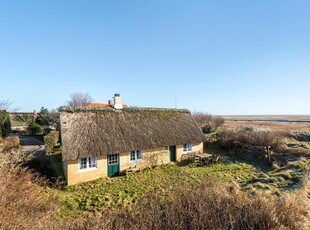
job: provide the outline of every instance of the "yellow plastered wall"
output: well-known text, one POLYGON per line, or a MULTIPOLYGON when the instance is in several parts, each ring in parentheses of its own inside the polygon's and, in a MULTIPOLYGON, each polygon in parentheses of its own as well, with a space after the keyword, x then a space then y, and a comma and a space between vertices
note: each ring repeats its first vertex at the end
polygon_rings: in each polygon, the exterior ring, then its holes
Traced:
MULTIPOLYGON (((78 160, 64 161, 64 172, 67 178, 67 184, 70 185, 78 184, 84 182, 93 180, 107 176, 107 155, 103 156, 97 158, 97 169, 85 170, 79 171, 78 166, 78 160)), ((170 162, 170 155, 169 150, 166 150, 165 147, 160 148, 147 150, 142 150, 142 161, 131 162, 129 152, 120 153, 120 157, 119 161, 120 165, 120 172, 123 172, 131 167, 136 167, 141 169, 149 166, 153 166, 157 165, 166 164, 170 162)), ((192 143, 192 152, 203 153, 203 143, 192 143)), ((183 145, 176 145, 176 160, 179 161, 184 153, 183 150, 183 145)))
POLYGON ((142 159, 141 161, 131 162, 130 160, 130 156, 129 152, 125 152, 120 154, 120 171, 124 171, 129 168, 131 167, 144 168, 150 166, 165 164, 170 162, 170 158, 169 151, 164 149, 166 148, 164 147, 160 148, 147 150, 142 150, 142 159))
POLYGON ((107 176, 107 160, 106 156, 100 156, 102 157, 97 157, 97 167, 96 169, 86 170, 79 171, 78 166, 78 160, 67 161, 67 171, 66 176, 67 174, 67 183, 68 185, 72 185, 84 182, 93 180, 107 176))
MULTIPOLYGON (((192 146, 192 150, 191 152, 199 153, 203 153, 203 142, 199 143, 193 143, 192 146)), ((177 145, 176 148, 176 157, 177 161, 180 161, 182 159, 182 155, 187 153, 185 152, 183 152, 183 145, 177 145)))

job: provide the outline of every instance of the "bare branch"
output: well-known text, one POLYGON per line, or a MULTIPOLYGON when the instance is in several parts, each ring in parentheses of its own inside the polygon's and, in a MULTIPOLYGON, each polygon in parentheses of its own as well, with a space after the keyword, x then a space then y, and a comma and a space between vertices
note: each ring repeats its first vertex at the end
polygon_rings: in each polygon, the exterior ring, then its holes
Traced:
POLYGON ((68 101, 68 105, 73 107, 80 106, 84 106, 92 102, 93 99, 92 98, 89 93, 76 92, 70 95, 70 100, 68 101))
POLYGON ((13 103, 8 100, 3 100, 1 101, 0 102, 0 110, 6 110, 7 111, 10 107, 12 104, 13 103))
POLYGON ((192 115, 192 116, 204 133, 208 133, 212 132, 216 130, 221 126, 223 125, 225 121, 224 120, 222 117, 218 116, 215 117, 210 114, 201 112, 194 112, 192 115))
POLYGON ((36 116, 38 115, 31 113, 17 113, 14 115, 14 119, 17 120, 18 120, 24 123, 29 126, 34 122, 35 122, 36 116))
POLYGON ((11 112, 16 112, 20 109, 19 107, 11 108, 11 107, 13 103, 8 100, 1 100, 0 103, 0 110, 3 110, 11 112))

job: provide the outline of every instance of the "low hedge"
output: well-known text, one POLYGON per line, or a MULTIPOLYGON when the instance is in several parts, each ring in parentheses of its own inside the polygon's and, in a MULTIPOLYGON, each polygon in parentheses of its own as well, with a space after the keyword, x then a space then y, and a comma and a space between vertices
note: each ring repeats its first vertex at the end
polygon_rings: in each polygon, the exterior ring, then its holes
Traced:
POLYGON ((45 136, 44 135, 45 149, 47 153, 52 153, 53 149, 54 146, 58 143, 59 139, 59 132, 57 131, 51 131, 50 133, 45 136))

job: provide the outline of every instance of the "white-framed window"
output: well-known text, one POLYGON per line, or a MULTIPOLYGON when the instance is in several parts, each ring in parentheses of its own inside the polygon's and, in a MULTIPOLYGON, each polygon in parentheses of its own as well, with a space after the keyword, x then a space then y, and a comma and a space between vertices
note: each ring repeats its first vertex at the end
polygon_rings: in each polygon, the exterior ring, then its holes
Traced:
POLYGON ((129 161, 132 162, 141 161, 142 159, 142 151, 140 150, 132 150, 134 151, 130 151, 129 157, 129 161))
POLYGON ((183 152, 185 153, 193 151, 192 150, 192 144, 183 144, 183 152))
POLYGON ((97 169, 97 158, 95 157, 86 157, 84 158, 79 158, 78 163, 78 170, 81 171, 88 170, 97 169))

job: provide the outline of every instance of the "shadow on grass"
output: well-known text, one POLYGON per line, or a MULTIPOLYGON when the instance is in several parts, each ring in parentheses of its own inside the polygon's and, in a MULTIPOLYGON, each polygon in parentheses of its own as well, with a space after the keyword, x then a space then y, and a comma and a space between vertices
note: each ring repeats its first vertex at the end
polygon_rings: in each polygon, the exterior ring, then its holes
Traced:
POLYGON ((60 154, 48 155, 44 155, 37 157, 34 158, 25 163, 24 166, 25 166, 37 173, 48 180, 50 186, 53 187, 57 186, 56 187, 65 185, 65 178, 62 167, 62 155, 60 154))

